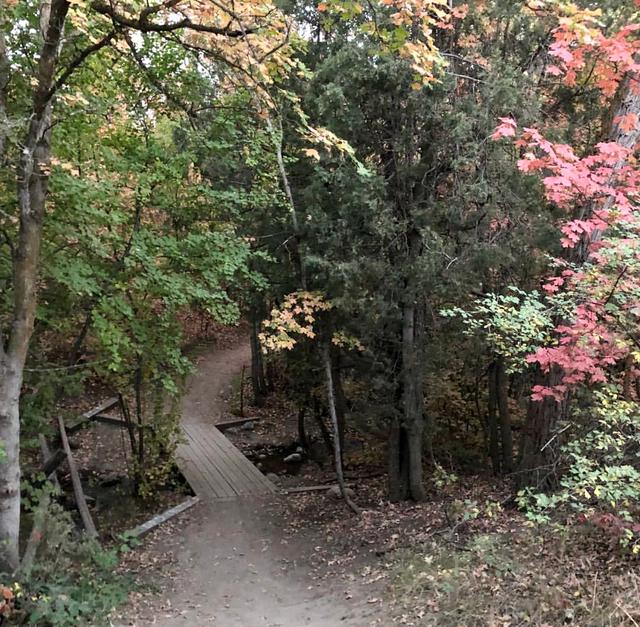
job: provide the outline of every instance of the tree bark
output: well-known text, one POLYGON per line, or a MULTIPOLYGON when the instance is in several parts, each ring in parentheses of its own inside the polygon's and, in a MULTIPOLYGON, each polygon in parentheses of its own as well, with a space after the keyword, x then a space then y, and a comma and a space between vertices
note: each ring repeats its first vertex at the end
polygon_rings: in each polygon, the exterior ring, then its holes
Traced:
POLYGON ((401 385, 401 400, 402 414, 392 421, 389 446, 389 488, 391 501, 396 501, 408 498, 421 502, 425 497, 422 468, 424 427, 423 394, 422 369, 418 358, 416 314, 416 303, 409 300, 403 305, 402 320, 402 366, 400 375, 401 385))
POLYGON ((340 367, 340 358, 337 351, 332 351, 332 374, 335 396, 335 406, 338 424, 338 436, 340 440, 341 449, 344 450, 345 444, 346 412, 346 401, 342 384, 342 379, 340 367))
MULTIPOLYGON (((531 486, 541 489, 552 487, 555 482, 554 470, 557 448, 553 443, 552 434, 563 411, 563 405, 550 396, 541 401, 529 401, 528 409, 521 447, 519 470, 516 482, 517 489, 531 486)), ((537 378, 538 384, 548 387, 553 387, 561 381, 562 375, 560 369, 554 368, 549 374, 540 373, 537 378)))
POLYGON ((424 426, 423 397, 421 369, 418 362, 418 349, 416 345, 416 302, 409 302, 404 305, 403 312, 402 357, 404 427, 406 431, 408 460, 407 468, 408 472, 409 496, 416 501, 422 501, 425 497, 423 482, 422 461, 424 426))
POLYGON ((4 0, 0 0, 0 167, 4 166, 5 152, 5 145, 8 128, 8 118, 6 106, 7 104, 7 92, 10 76, 10 61, 7 54, 6 45, 4 34, 5 20, 5 4, 4 0))
POLYGON ((314 397, 313 402, 313 416, 320 431, 327 450, 327 454, 331 455, 333 451, 333 444, 331 435, 323 419, 322 413, 318 399, 314 397))
POLYGON ((391 501, 409 498, 419 502, 425 499, 423 480, 423 446, 425 428, 423 378, 423 361, 420 354, 423 329, 419 313, 417 279, 414 266, 420 254, 421 244, 421 235, 412 225, 406 232, 407 247, 404 258, 407 269, 404 281, 404 292, 401 306, 402 318, 400 332, 400 357, 401 365, 399 377, 401 417, 394 418, 391 427, 389 456, 389 484, 391 501))
MULTIPOLYGON (((18 546, 20 519, 20 441, 19 402, 25 363, 34 324, 37 299, 37 276, 43 220, 47 190, 50 154, 51 101, 49 95, 54 82, 64 26, 69 6, 67 0, 53 0, 50 4, 42 3, 40 21, 43 33, 43 41, 38 64, 29 125, 21 150, 16 174, 19 217, 19 229, 13 262, 13 315, 6 348, 0 343, 0 439, 3 443, 5 455, 0 466, 0 571, 11 572, 18 567, 18 546)), ((6 53, 3 41, 0 47, 0 67, 4 66, 6 53)))
POLYGON ((495 365, 495 381, 497 396, 497 401, 500 424, 501 446, 502 457, 501 462, 502 472, 508 474, 512 472, 514 467, 513 458, 513 446, 511 414, 508 402, 507 378, 504 360, 502 357, 497 357, 495 365))
POLYGON ((493 473, 496 475, 500 474, 501 467, 500 460, 500 453, 498 421, 497 408, 498 404, 497 381, 497 372, 496 363, 492 362, 489 367, 488 374, 488 420, 489 442, 489 454, 491 461, 493 473))
POLYGON ((334 385, 332 373, 332 363, 328 346, 324 351, 323 359, 325 368, 325 372, 329 412, 334 432, 333 440, 336 475, 342 496, 346 503, 355 514, 361 514, 360 510, 347 493, 344 479, 343 470, 342 450, 338 433, 338 419, 336 411, 334 385))
POLYGON ((305 424, 306 410, 306 406, 302 406, 298 411, 297 421, 298 431, 298 442, 303 448, 308 449, 309 443, 307 438, 305 424))
POLYGON ((406 449, 406 440, 404 432, 401 426, 401 420, 400 416, 395 416, 391 423, 389 435, 388 466, 388 485, 389 497, 392 502, 397 502, 407 499, 409 495, 408 476, 406 461, 408 457, 408 453, 406 449))
POLYGON ((251 354, 251 375, 254 405, 258 407, 264 406, 265 399, 267 392, 267 385, 265 380, 264 369, 260 344, 258 336, 258 332, 259 320, 257 307, 251 307, 250 312, 250 316, 251 332, 250 336, 251 354))
POLYGON ((142 486, 142 482, 145 454, 144 423, 142 394, 143 392, 143 380, 142 363, 140 362, 134 376, 134 388, 135 398, 136 418, 138 434, 137 439, 138 448, 137 453, 134 485, 135 493, 139 494, 142 486))
POLYGON ((19 404, 21 385, 21 374, 5 362, 0 368, 0 439, 3 455, 0 464, 0 572, 11 573, 18 567, 19 561, 20 493, 20 470, 19 455, 20 437, 19 404))

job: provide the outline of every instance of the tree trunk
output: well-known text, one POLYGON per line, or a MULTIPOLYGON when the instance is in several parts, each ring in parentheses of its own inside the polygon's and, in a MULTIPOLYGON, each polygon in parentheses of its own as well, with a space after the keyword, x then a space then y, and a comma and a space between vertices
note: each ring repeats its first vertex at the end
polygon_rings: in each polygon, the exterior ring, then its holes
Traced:
POLYGON ((275 391, 276 371, 275 366, 273 360, 267 360, 265 370, 265 376, 264 378, 265 382, 265 386, 267 393, 275 391))
POLYGON ((18 567, 19 561, 18 547, 19 543, 20 511, 20 464, 19 460, 20 442, 19 403, 21 384, 21 374, 10 370, 5 361, 0 367, 0 438, 3 456, 0 462, 0 572, 11 573, 18 567))
MULTIPOLYGON (((520 461, 516 484, 518 489, 531 486, 541 489, 553 486, 555 479, 554 475, 557 446, 552 434, 563 411, 563 405, 551 397, 545 397, 544 401, 530 401, 522 440, 520 461)), ((561 380, 562 375, 560 369, 554 368, 549 374, 538 374, 537 380, 545 387, 551 387, 557 385, 561 380)))
POLYGON ((93 311, 94 303, 91 303, 87 309, 83 323, 79 333, 76 338, 69 353, 68 363, 72 366, 77 364, 81 355, 81 351, 89 331, 90 330, 93 317, 93 311))
POLYGON ((298 442, 303 448, 308 449, 309 443, 307 438, 305 424, 306 410, 306 406, 302 406, 298 411, 297 421, 298 429, 298 442))
POLYGON ((320 431, 327 450, 327 454, 331 455, 333 451, 333 444, 331 435, 323 419, 320 404, 317 398, 313 398, 313 416, 320 431))
POLYGON ((404 431, 401 426, 401 420, 400 416, 396 416, 392 421, 389 436, 388 467, 388 485, 389 497, 392 502, 397 502, 407 499, 409 495, 408 474, 406 461, 408 457, 408 453, 406 449, 406 440, 404 431))
POLYGON ((511 416, 508 401, 507 379, 504 360, 502 357, 498 357, 495 364, 495 380, 500 427, 502 455, 502 472, 507 473, 512 473, 514 468, 513 457, 513 446, 511 416))
POLYGON ((6 25, 5 0, 0 0, 0 167, 4 167, 6 138, 8 130, 7 99, 7 90, 10 79, 10 70, 11 66, 9 58, 7 54, 6 45, 4 34, 6 25))
POLYGON ((250 338, 251 352, 251 377, 254 401, 254 406, 259 407, 264 406, 265 398, 267 394, 267 385, 265 380, 264 369, 260 344, 258 336, 259 323, 259 319, 257 307, 251 307, 250 312, 251 334, 250 338))
POLYGON ((424 425, 422 369, 419 362, 417 341, 419 336, 419 327, 416 323, 416 304, 414 298, 414 290, 408 290, 407 302, 403 304, 402 317, 402 355, 401 386, 402 419, 395 419, 392 424, 390 438, 389 483, 391 500, 410 498, 416 501, 422 501, 425 497, 422 468, 424 425))
POLYGON ((409 498, 419 502, 425 499, 423 480, 423 449, 425 428, 423 378, 423 362, 421 352, 421 344, 424 326, 419 305, 418 278, 415 267, 421 252, 422 242, 420 233, 413 225, 409 225, 406 232, 406 249, 402 256, 405 269, 404 290, 401 306, 400 352, 399 397, 402 418, 394 418, 391 428, 390 439, 389 480, 390 498, 394 500, 409 498))
POLYGON ((135 465, 135 460, 137 452, 137 446, 134 426, 132 422, 129 408, 122 394, 119 394, 119 404, 122 417, 125 423, 129 438, 132 455, 132 459, 135 465))
POLYGON ((476 415, 482 431, 483 441, 483 446, 485 453, 489 450, 489 436, 487 416, 482 409, 480 400, 481 378, 476 370, 474 389, 474 403, 476 410, 476 415))
POLYGON ((494 475, 500 474, 500 452, 497 407, 498 403, 497 382, 497 372, 496 363, 492 362, 489 367, 488 374, 488 420, 489 442, 489 454, 494 475))
MULTIPOLYGON (((416 305, 414 301, 406 302, 403 308, 402 359, 404 425, 406 431, 408 459, 408 473, 410 497, 417 501, 422 501, 425 497, 423 482, 422 459, 424 425, 422 369, 419 365, 417 340, 419 335, 418 325, 416 323, 416 305)), ((415 290, 409 290, 410 297, 415 297, 415 290)))
POLYGON ((343 473, 342 451, 338 431, 338 419, 336 410, 334 384, 332 374, 332 365, 329 348, 325 348, 323 358, 324 362, 329 412, 334 432, 333 442, 336 474, 341 493, 343 498, 352 511, 357 514, 361 513, 359 508, 355 504, 347 493, 343 473))
POLYGON ((338 433, 341 448, 344 452, 345 442, 346 414, 346 401, 342 384, 342 379, 340 367, 340 357, 337 351, 332 351, 332 374, 335 396, 335 406, 338 424, 338 433))
MULTIPOLYGON (((50 154, 51 105, 50 94, 54 83, 63 29, 69 6, 67 0, 53 0, 50 4, 42 2, 40 20, 43 37, 37 68, 37 83, 33 93, 32 108, 26 137, 22 143, 16 175, 19 216, 19 229, 13 262, 13 314, 6 347, 0 342, 0 435, 6 454, 0 466, 0 570, 11 573, 18 565, 18 547, 20 516, 20 444, 19 401, 25 364, 34 324, 37 300, 37 277, 42 228, 47 190, 50 154)), ((6 52, 3 41, 0 47, 0 67, 6 68, 6 52)), ((4 70, 0 81, 5 81, 4 70)), ((0 329, 0 339, 5 337, 0 329)))

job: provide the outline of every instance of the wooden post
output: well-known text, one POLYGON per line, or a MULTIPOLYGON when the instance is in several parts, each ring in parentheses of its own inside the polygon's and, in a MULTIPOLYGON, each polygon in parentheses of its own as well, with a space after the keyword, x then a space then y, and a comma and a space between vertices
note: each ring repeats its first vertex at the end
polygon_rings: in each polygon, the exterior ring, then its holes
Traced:
POLYGON ((242 366, 240 385, 239 413, 240 417, 245 417, 244 410, 244 387, 245 375, 246 365, 242 366))
POLYGON ((41 432, 39 435, 39 439, 41 451, 43 457, 44 465, 43 469, 47 478, 51 480, 57 490, 60 490, 60 486, 56 470, 59 464, 60 463, 53 464, 53 460, 58 458, 57 457, 53 457, 45 438, 41 432))
POLYGON ((89 536, 93 538, 97 538, 98 534, 91 516, 82 487, 78 471, 70 448, 64 423, 61 417, 58 417, 58 420, 62 445, 67 457, 70 472, 77 506, 79 511, 86 531, 89 536))
POLYGON ((127 405, 122 394, 119 394, 119 401, 121 414, 126 425, 126 428, 129 436, 133 459, 135 459, 137 448, 134 427, 131 418, 128 406, 127 405))

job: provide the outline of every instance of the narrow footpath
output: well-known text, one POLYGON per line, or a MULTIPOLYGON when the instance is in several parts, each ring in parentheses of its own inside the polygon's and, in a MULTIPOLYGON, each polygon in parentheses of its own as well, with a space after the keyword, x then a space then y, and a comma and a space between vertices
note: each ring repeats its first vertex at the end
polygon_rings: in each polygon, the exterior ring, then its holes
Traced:
MULTIPOLYGON (((348 600, 341 582, 314 581, 307 560, 313 548, 303 530, 294 537, 285 535, 282 516, 273 501, 277 495, 263 497, 253 496, 200 504, 179 518, 170 527, 146 540, 150 556, 171 553, 176 567, 169 581, 173 591, 166 590, 163 582, 157 582, 162 591, 152 612, 147 611, 127 623, 137 625, 247 627, 331 627, 336 626, 361 627, 384 624, 356 594, 348 600)), ((201 425, 211 426, 218 421, 233 380, 250 358, 248 345, 243 344, 230 349, 211 350, 201 355, 183 402, 183 414, 201 425)))

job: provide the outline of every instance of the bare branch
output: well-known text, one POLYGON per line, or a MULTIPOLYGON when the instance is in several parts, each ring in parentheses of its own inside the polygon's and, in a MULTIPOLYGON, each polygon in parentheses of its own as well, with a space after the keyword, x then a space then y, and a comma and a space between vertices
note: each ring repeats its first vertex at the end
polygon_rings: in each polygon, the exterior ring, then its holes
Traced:
POLYGON ((56 92, 67 82, 70 77, 84 62, 88 57, 110 44, 117 34, 117 30, 113 29, 99 41, 86 48, 74 59, 69 64, 57 80, 49 91, 46 96, 47 101, 51 99, 56 92))
POLYGON ((172 9, 176 5, 178 4, 180 0, 166 0, 159 4, 155 5, 151 5, 146 8, 140 13, 140 17, 142 21, 147 22, 149 17, 158 13, 164 10, 172 9))
POLYGON ((167 100, 185 112, 193 124, 192 118, 196 116, 194 110, 169 91, 167 87, 158 79, 155 77, 136 48, 133 41, 127 32, 124 32, 124 37, 127 44, 136 63, 145 74, 149 80, 159 93, 163 94, 167 100))
POLYGON ((160 23, 148 21, 148 16, 167 8, 173 8, 179 2, 172 0, 146 9, 136 18, 129 17, 118 12, 113 5, 99 0, 95 0, 91 4, 91 8, 98 13, 109 17, 115 25, 129 28, 145 33, 163 33, 184 30, 188 30, 218 35, 231 38, 240 38, 255 32, 256 28, 242 29, 231 29, 229 25, 221 27, 194 22, 187 17, 174 22, 160 23))

